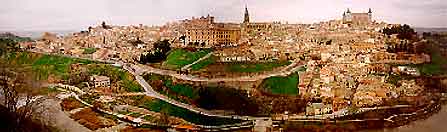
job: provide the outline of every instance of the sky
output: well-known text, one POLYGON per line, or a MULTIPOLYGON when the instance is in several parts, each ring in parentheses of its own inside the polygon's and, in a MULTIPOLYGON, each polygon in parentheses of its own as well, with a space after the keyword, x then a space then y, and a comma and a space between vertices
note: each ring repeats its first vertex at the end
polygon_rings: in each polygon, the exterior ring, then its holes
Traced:
POLYGON ((136 25, 140 24, 149 25, 161 25, 166 23, 187 18, 210 15, 215 16, 217 22, 242 22, 245 4, 247 5, 250 13, 251 20, 260 22, 279 21, 291 23, 311 23, 336 19, 340 19, 344 11, 349 8, 354 12, 367 12, 370 7, 373 11, 373 16, 375 20, 390 23, 405 23, 417 27, 447 27, 447 2, 444 0, 0 0, 1 5, 0 10, 0 31, 67 30, 82 30, 87 28, 88 26, 97 25, 103 21, 113 25, 136 25))

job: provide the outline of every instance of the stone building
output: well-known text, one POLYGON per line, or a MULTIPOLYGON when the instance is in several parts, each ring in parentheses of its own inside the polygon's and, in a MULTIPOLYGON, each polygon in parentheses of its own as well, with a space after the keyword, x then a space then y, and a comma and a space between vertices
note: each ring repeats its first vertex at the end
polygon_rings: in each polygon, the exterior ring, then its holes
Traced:
POLYGON ((344 24, 361 25, 367 25, 371 23, 372 21, 372 11, 370 8, 369 11, 366 13, 353 13, 349 10, 351 9, 347 9, 347 11, 343 13, 343 22, 344 24))
POLYGON ((209 15, 205 17, 203 16, 199 18, 192 18, 191 20, 187 19, 181 21, 182 25, 185 30, 183 34, 185 37, 185 44, 189 46, 204 47, 211 47, 228 46, 239 43, 240 37, 240 27, 230 23, 214 23, 214 16, 209 15))
POLYGON ((90 77, 90 80, 92 84, 93 84, 95 88, 102 87, 110 87, 110 78, 106 76, 102 76, 94 75, 90 77))
POLYGON ((248 30, 255 31, 268 31, 280 26, 277 25, 280 25, 280 22, 260 22, 258 23, 248 23, 244 25, 244 28, 248 30))
POLYGON ((239 28, 227 27, 223 24, 217 24, 212 26, 206 27, 188 28, 186 31, 186 42, 188 45, 192 45, 200 47, 215 47, 230 46, 238 43, 240 39, 240 30, 239 28))
POLYGON ((205 17, 204 16, 198 17, 200 18, 192 17, 191 19, 187 19, 183 20, 180 21, 183 28, 186 29, 193 28, 204 27, 208 27, 216 23, 214 21, 214 16, 211 16, 209 15, 205 17))
POLYGON ((332 107, 332 105, 331 104, 315 103, 310 103, 306 108, 306 115, 318 115, 331 114, 333 112, 332 107))

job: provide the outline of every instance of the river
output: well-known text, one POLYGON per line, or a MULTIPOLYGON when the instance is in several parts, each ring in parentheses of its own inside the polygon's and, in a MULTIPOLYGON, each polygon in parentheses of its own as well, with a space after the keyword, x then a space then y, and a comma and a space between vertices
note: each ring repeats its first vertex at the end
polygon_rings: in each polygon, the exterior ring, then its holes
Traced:
POLYGON ((368 130, 363 132, 447 132, 447 126, 445 126, 447 121, 447 104, 443 105, 442 105, 441 110, 439 110, 439 112, 434 114, 428 118, 415 121, 412 122, 404 126, 403 126, 396 128, 389 128, 382 130, 368 130))

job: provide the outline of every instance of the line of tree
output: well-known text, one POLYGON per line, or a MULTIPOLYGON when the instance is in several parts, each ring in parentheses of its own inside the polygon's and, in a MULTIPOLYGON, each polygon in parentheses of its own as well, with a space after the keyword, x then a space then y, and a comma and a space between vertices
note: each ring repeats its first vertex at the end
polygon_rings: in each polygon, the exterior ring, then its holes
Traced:
POLYGON ((412 53, 416 53, 414 44, 412 43, 408 43, 403 41, 399 44, 394 44, 388 43, 389 47, 388 45, 387 52, 393 53, 402 52, 412 53))
POLYGON ((166 60, 167 54, 168 56, 169 51, 171 51, 171 45, 169 41, 168 40, 164 40, 162 41, 158 41, 153 44, 154 46, 152 50, 148 52, 141 54, 138 62, 142 64, 153 63, 161 62, 162 61, 166 60))
POLYGON ((402 25, 394 26, 390 28, 384 28, 382 31, 383 34, 390 35, 397 34, 397 38, 401 39, 414 40, 416 37, 417 39, 415 30, 410 27, 409 25, 406 24, 402 25))

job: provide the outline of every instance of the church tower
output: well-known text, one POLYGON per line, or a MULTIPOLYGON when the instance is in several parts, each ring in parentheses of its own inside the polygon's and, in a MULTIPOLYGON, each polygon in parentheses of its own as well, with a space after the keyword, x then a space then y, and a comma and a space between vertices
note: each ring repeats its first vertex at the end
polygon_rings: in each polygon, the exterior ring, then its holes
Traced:
POLYGON ((250 21, 249 18, 250 20, 249 15, 249 13, 247 7, 248 6, 245 6, 245 10, 244 19, 243 23, 247 23, 247 25, 250 21))
POLYGON ((343 13, 343 23, 345 24, 353 22, 352 21, 352 13, 349 8, 348 8, 346 12, 343 13))
POLYGON ((369 19, 370 23, 372 20, 372 11, 370 7, 369 9, 368 13, 369 19))

